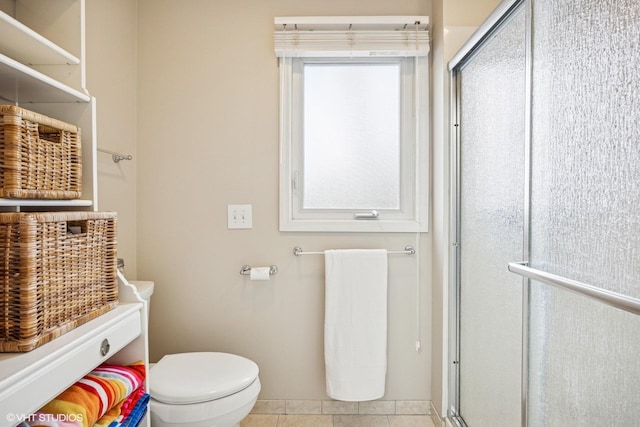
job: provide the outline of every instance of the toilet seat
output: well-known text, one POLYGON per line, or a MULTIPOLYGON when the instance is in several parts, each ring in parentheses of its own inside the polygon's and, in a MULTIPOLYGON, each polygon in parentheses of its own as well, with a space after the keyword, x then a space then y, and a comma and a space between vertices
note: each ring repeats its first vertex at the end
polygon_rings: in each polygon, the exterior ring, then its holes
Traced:
POLYGON ((231 354, 214 352, 194 352, 167 355, 154 365, 150 374, 150 393, 152 398, 159 402, 182 405, 213 401, 231 395, 247 388, 258 378, 259 369, 256 363, 243 357, 231 354))

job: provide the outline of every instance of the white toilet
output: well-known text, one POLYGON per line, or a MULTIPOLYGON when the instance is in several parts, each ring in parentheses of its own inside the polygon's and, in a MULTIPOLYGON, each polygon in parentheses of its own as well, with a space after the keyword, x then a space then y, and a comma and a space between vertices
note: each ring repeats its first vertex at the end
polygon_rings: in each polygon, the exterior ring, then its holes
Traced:
MULTIPOLYGON (((243 357, 227 353, 209 352, 195 352, 165 355, 158 363, 152 365, 149 373, 150 395, 150 417, 152 427, 238 427, 241 420, 246 417, 254 406, 261 388, 259 377, 259 369, 256 363, 243 357)), ((149 301, 153 290, 153 282, 129 282, 137 288, 140 295, 149 301)))

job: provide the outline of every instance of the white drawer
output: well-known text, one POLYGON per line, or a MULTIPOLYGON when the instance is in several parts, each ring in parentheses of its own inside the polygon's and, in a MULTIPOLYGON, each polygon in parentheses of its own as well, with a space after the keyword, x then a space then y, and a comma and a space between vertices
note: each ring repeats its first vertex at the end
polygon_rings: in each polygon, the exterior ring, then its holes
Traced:
POLYGON ((94 368, 112 356, 141 334, 141 310, 143 305, 139 303, 121 305, 99 317, 69 332, 54 340, 27 353, 0 354, 0 426, 14 426, 21 421, 20 417, 28 416, 94 368))

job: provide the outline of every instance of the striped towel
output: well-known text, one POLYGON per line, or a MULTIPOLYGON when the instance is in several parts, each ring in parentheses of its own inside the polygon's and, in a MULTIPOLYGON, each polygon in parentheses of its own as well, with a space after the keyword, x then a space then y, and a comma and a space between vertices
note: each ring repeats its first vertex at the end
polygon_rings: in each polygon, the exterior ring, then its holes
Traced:
POLYGON ((121 402, 106 414, 96 423, 94 427, 118 427, 124 424, 137 405, 146 394, 144 387, 140 387, 123 401, 121 402))
POLYGON ((110 426, 113 427, 137 427, 146 414, 150 395, 145 393, 136 401, 135 405, 124 421, 116 426, 110 426))
POLYGON ((90 427, 97 423, 105 414, 109 413, 112 421, 120 415, 119 409, 115 414, 108 411, 122 404, 135 391, 142 388, 146 374, 143 361, 135 364, 128 366, 102 365, 81 379, 48 403, 32 416, 27 424, 31 427, 90 427))

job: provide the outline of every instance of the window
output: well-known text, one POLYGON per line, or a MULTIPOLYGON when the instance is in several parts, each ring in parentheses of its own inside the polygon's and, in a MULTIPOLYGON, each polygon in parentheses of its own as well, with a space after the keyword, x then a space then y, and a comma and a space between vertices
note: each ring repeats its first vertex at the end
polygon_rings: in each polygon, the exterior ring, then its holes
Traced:
MULTIPOLYGON (((311 52, 301 49, 299 34, 283 34, 280 44, 276 33, 276 52, 280 46, 281 100, 280 230, 287 231, 368 231, 408 232, 426 231, 428 190, 428 73, 426 56, 407 56, 405 51, 390 51, 388 44, 376 42, 386 48, 385 52, 371 51, 372 44, 367 43, 367 50, 354 53, 352 34, 336 31, 350 40, 348 54, 333 42, 331 49, 311 52), (284 44, 298 45, 295 49, 284 44)), ((415 37, 411 46, 419 46, 415 37)))

